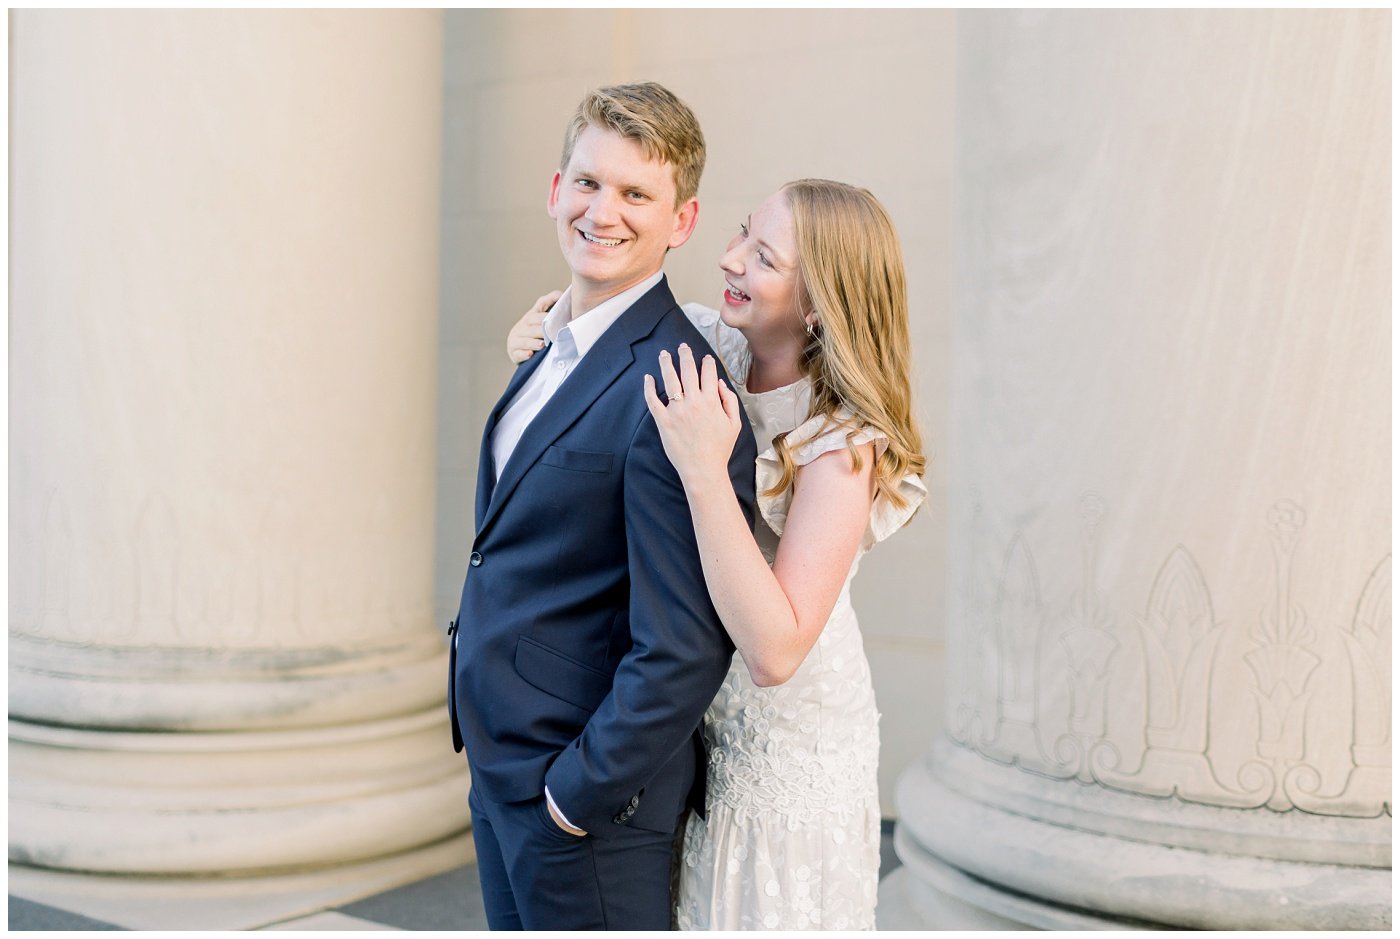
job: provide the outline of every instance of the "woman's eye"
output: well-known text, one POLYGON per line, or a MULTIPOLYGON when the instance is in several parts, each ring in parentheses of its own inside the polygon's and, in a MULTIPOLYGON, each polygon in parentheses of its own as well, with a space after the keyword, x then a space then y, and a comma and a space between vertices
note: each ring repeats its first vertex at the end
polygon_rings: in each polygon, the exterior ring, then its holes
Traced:
POLYGON ((744 223, 740 223, 739 226, 740 232, 742 237, 747 238, 749 231, 747 225, 744 223))
POLYGON ((773 268, 773 264, 762 251, 759 251, 758 256, 761 263, 766 267, 773 268))

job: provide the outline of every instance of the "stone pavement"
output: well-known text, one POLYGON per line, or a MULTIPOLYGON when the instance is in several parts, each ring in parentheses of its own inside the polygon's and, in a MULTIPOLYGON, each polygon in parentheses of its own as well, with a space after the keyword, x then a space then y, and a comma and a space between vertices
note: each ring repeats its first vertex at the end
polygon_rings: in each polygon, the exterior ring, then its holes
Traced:
MULTIPOLYGON (((260 881, 210 880, 180 884, 177 898, 169 881, 79 877, 10 866, 8 927, 13 931, 164 929, 230 930, 486 930, 475 863, 467 863, 355 899, 332 899, 337 891, 355 891, 354 881, 363 871, 349 870, 346 877, 336 878, 333 871, 289 875, 260 881)), ((892 820, 882 825, 881 877, 899 865, 892 846, 892 820)), ((440 862, 457 854, 470 855, 470 836, 443 845, 427 862, 440 862)), ((381 865, 371 872, 379 876, 394 877, 394 868, 381 865)))

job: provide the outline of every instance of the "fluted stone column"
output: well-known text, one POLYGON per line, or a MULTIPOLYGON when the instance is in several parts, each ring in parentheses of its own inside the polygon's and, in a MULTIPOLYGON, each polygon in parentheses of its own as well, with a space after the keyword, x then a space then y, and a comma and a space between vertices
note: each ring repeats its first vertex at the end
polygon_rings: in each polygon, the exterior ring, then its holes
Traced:
POLYGON ((228 873, 346 862, 407 850, 454 835, 467 827, 465 764, 452 753, 444 706, 445 644, 432 616, 438 202, 441 125, 441 23, 437 12, 18 12, 11 19, 11 154, 9 816, 10 860, 43 867, 110 873, 228 873))
POLYGON ((959 193, 950 460, 949 720, 945 733, 899 783, 897 848, 906 866, 881 886, 883 926, 1381 928, 1390 926, 1390 578, 1389 13, 1385 11, 962 13, 959 22, 959 193))

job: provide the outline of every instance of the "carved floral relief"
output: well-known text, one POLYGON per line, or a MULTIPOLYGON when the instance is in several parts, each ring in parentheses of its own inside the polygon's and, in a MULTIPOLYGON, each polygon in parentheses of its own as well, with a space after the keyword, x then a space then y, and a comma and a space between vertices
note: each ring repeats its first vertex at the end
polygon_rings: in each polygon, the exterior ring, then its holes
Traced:
MULTIPOLYGON (((979 667, 961 678, 963 696, 950 710, 951 736, 990 758, 1041 774, 1137 793, 1212 805, 1370 818, 1390 812, 1390 560, 1388 555, 1365 577, 1349 621, 1332 629, 1320 599, 1297 597, 1292 573, 1306 539, 1307 512, 1293 501, 1281 500, 1265 510, 1259 537, 1267 540, 1273 565, 1253 623, 1222 622, 1213 603, 1209 577, 1185 544, 1174 545, 1145 584, 1138 609, 1116 609, 1100 581, 1099 535, 1113 514, 1097 493, 1080 498, 1082 562, 1078 584, 1045 584, 1036 562, 1034 547, 1022 530, 1009 536, 995 584, 960 584, 961 641, 976 650, 979 667), (1350 715, 1349 726, 1328 729, 1351 737, 1347 747, 1319 737, 1318 730, 1335 711, 1350 715), (1054 608, 1056 587, 1069 592, 1062 609, 1054 608)), ((969 547, 993 548, 979 513, 974 513, 969 547)))

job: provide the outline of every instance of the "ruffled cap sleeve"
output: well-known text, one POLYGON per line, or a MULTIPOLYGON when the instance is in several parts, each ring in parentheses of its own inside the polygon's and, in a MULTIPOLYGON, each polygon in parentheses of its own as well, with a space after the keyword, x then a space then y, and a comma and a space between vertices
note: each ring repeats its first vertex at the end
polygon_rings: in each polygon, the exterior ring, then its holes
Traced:
MULTIPOLYGON (((907 502, 903 507, 896 507, 883 491, 877 490, 861 548, 867 549, 888 537, 906 524, 927 496, 927 488, 919 476, 909 472, 898 482, 896 489, 907 502)), ((808 420, 792 430, 786 438, 794 464, 801 467, 830 451, 846 448, 849 426, 831 426, 826 417, 818 416, 808 420)), ((758 507, 769 527, 780 536, 784 530, 793 492, 791 485, 777 496, 764 495, 781 480, 782 470, 776 447, 771 445, 756 460, 756 483, 758 507)), ((874 442, 877 460, 888 447, 888 437, 882 432, 868 425, 861 428, 851 439, 858 446, 874 442)))

